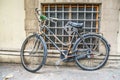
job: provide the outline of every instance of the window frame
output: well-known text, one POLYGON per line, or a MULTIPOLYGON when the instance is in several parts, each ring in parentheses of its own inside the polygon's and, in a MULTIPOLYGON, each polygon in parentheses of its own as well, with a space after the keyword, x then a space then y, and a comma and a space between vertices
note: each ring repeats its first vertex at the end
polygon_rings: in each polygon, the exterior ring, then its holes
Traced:
MULTIPOLYGON (((42 8, 42 13, 48 17, 54 17, 58 18, 58 21, 57 26, 53 26, 49 28, 52 29, 53 29, 55 34, 56 35, 62 40, 60 41, 67 42, 65 41, 70 41, 70 37, 68 37, 67 33, 63 30, 66 23, 68 21, 79 22, 77 23, 82 22, 84 23, 84 29, 83 31, 84 33, 89 32, 94 32, 99 33, 100 25, 100 4, 41 4, 42 8), (74 18, 73 20, 74 15, 71 14, 77 14, 76 17, 77 15, 76 19, 74 18), (58 32, 60 30, 62 30, 62 34, 58 32), (67 15, 68 12, 68 17, 65 17, 65 13, 67 15), (51 16, 52 13, 56 14, 53 16, 51 16), (80 14, 84 16, 82 16, 80 18, 80 14), (61 14, 62 16, 58 16, 59 13, 59 15, 61 14), (61 21, 61 23, 58 22, 61 21), (74 10, 75 9, 77 10, 74 10), (59 26, 60 25, 62 26, 59 26), (65 40, 66 39, 68 40, 65 40)), ((53 39, 58 46, 60 45, 61 49, 65 49, 65 46, 62 46, 58 41, 54 39, 52 35, 51 36, 49 32, 48 35, 48 36, 52 38, 53 38, 53 39)), ((48 48, 49 49, 56 49, 52 47, 51 48, 52 44, 48 41, 46 41, 48 48)))

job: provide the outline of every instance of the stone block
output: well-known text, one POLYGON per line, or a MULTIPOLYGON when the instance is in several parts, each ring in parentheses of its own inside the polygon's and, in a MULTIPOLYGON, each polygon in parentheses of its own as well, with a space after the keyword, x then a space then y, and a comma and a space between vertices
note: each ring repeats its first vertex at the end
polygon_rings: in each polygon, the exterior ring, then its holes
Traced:
POLYGON ((21 62, 20 57, 20 56, 7 55, 0 55, 0 62, 15 63, 20 63, 21 62))
POLYGON ((35 5, 33 4, 35 4, 34 1, 35 0, 25 0, 25 9, 32 8, 34 8, 35 5))
POLYGON ((119 11, 116 9, 112 9, 102 8, 101 15, 101 20, 105 20, 109 21, 107 20, 112 21, 118 21, 119 19, 118 15, 119 17, 119 11))
POLYGON ((34 8, 38 8, 40 3, 38 2, 41 0, 33 0, 35 1, 34 4, 35 2, 34 6, 35 4, 34 8))
MULTIPOLYGON (((107 22, 107 20, 103 20, 101 24, 100 30, 102 31, 100 32, 105 32, 103 31, 107 32, 114 32, 115 33, 116 32, 117 34, 118 28, 118 24, 119 26, 118 22, 114 21, 110 20, 112 21, 108 20, 107 22)), ((112 34, 113 33, 111 33, 111 34, 112 34)))
POLYGON ((37 30, 32 29, 30 30, 26 30, 26 36, 32 35, 33 33, 37 33, 39 31, 37 30))
POLYGON ((54 3, 56 1, 54 0, 42 0, 39 2, 44 3, 54 3))
POLYGON ((46 0, 40 0, 41 3, 101 3, 103 1, 101 0, 48 0, 50 1, 46 0))
POLYGON ((39 0, 39 4, 44 3, 46 1, 44 0, 39 0))
POLYGON ((25 0, 25 9, 34 8, 38 7, 39 1, 37 0, 25 0))
POLYGON ((102 3, 102 0, 71 0, 72 2, 81 3, 102 3))
POLYGON ((38 29, 38 24, 37 20, 27 20, 26 18, 25 23, 25 30, 33 30, 31 29, 36 30, 38 29))
POLYGON ((112 46, 110 47, 110 54, 114 55, 117 54, 117 33, 115 33, 115 31, 109 31, 108 29, 107 31, 102 31, 103 34, 103 37, 107 40, 108 44, 110 44, 112 46), (109 31, 109 32, 108 32, 109 31))
POLYGON ((119 8, 119 0, 103 0, 102 3, 103 8, 106 8, 117 9, 119 8))
POLYGON ((25 12, 26 19, 36 19, 35 10, 34 8, 30 9, 27 9, 25 12))

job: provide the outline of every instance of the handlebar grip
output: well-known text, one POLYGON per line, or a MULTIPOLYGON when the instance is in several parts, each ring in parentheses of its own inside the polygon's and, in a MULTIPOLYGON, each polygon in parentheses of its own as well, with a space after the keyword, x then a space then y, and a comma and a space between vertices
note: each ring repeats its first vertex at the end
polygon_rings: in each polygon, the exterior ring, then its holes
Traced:
POLYGON ((58 18, 54 18, 50 17, 49 20, 53 22, 56 21, 58 21, 58 18))
POLYGON ((40 19, 43 21, 48 19, 47 18, 45 15, 40 15, 40 19))
POLYGON ((39 8, 35 8, 35 13, 36 11, 38 15, 39 14, 38 9, 39 8))
POLYGON ((35 11, 39 10, 37 9, 39 8, 35 8, 35 11))

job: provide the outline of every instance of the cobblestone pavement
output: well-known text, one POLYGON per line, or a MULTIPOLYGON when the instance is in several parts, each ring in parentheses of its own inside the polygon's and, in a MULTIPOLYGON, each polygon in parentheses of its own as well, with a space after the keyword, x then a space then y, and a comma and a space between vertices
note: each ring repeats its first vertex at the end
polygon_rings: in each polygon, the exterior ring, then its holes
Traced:
POLYGON ((120 80, 120 69, 108 68, 110 69, 106 68, 103 68, 99 70, 93 71, 85 71, 81 70, 77 67, 69 67, 63 66, 65 67, 61 66, 58 67, 54 66, 45 66, 40 70, 36 73, 31 73, 25 70, 21 65, 22 64, 14 64, 0 63, 0 80, 120 80), (9 79, 4 79, 7 78, 9 79))

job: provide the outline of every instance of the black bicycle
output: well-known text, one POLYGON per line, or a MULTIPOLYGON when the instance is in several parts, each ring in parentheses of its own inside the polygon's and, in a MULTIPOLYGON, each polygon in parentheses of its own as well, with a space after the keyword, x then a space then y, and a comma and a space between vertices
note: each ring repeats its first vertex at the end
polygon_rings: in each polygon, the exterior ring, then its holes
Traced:
POLYGON ((75 61, 79 67, 83 69, 84 70, 90 70, 88 71, 96 70, 104 66, 108 59, 110 50, 110 46, 106 40, 102 35, 95 33, 89 33, 83 34, 78 32, 78 31, 83 29, 83 23, 69 22, 71 21, 67 22, 67 23, 64 28, 67 33, 68 31, 69 36, 73 35, 72 36, 71 39, 72 40, 67 43, 62 42, 49 28, 50 22, 55 22, 58 20, 55 18, 47 18, 46 16, 39 14, 40 10, 36 9, 35 10, 37 17, 38 20, 40 24, 40 29, 39 33, 34 33, 26 38, 22 45, 21 50, 21 61, 23 66, 27 71, 31 72, 35 72, 39 70, 45 64, 47 57, 47 46, 45 40, 46 39, 50 41, 60 53, 60 61, 68 62, 73 61, 75 61), (49 32, 63 45, 66 46, 68 46, 68 49, 66 50, 61 50, 51 38, 44 32, 45 30, 49 32))

